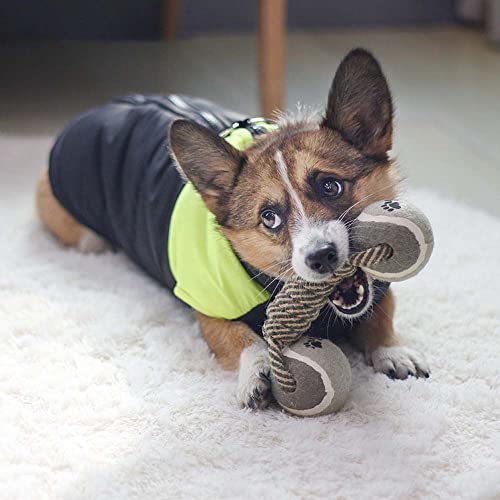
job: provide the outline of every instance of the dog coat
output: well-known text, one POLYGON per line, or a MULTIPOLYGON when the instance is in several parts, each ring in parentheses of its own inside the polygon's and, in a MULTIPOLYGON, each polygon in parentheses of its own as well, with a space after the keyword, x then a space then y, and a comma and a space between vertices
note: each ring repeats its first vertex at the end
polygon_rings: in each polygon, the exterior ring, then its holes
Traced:
MULTIPOLYGON (((208 210, 194 186, 179 175, 169 145, 170 124, 178 118, 192 120, 219 134, 235 148, 242 150, 249 146, 256 136, 275 129, 276 125, 264 119, 247 119, 202 99, 176 95, 164 96, 133 95, 118 99, 81 115, 66 127, 56 141, 50 153, 49 177, 54 196, 75 219, 105 239, 114 247, 123 251, 147 273, 173 292, 176 297, 199 312, 211 317, 243 321, 260 334, 265 318, 266 305, 279 288, 279 284, 270 290, 265 289, 270 280, 239 259, 220 229, 213 214, 208 210)), ((310 333, 323 336, 319 322, 310 333)))

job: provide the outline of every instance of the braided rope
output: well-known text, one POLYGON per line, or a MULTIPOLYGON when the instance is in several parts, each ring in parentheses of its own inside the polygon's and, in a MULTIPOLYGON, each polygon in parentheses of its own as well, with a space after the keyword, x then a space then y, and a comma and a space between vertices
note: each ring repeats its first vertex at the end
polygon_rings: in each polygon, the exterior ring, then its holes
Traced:
POLYGON ((297 276, 285 283, 282 289, 267 308, 267 318, 263 327, 263 335, 268 345, 268 349, 272 374, 283 391, 292 393, 295 389, 296 383, 284 361, 282 353, 285 348, 300 338, 303 333, 309 329, 312 323, 318 316, 323 307, 327 304, 330 295, 334 289, 343 279, 354 275, 358 267, 370 267, 392 256, 392 248, 387 244, 381 244, 364 251, 353 254, 350 258, 336 273, 331 279, 321 282, 309 282, 297 276))

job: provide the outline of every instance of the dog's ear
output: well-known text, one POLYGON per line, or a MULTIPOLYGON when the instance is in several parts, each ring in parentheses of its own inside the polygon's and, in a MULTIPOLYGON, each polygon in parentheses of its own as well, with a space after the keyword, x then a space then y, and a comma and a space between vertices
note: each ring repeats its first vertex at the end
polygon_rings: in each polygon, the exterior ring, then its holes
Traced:
POLYGON ((216 216, 219 222, 223 223, 226 216, 228 200, 245 159, 244 155, 206 128, 196 123, 184 120, 173 121, 170 131, 171 147, 181 175, 191 182, 202 197, 208 207, 216 216))
POLYGON ((344 138, 365 155, 382 160, 387 159, 387 152, 392 148, 392 127, 393 109, 391 95, 387 82, 377 61, 367 50, 357 48, 351 51, 343 60, 337 70, 329 93, 326 114, 322 125, 337 130, 344 138))

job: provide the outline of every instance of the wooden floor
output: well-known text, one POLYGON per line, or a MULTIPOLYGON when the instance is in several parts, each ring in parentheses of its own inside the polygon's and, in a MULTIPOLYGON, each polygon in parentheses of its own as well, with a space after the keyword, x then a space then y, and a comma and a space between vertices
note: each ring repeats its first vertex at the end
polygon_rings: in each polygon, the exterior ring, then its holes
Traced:
MULTIPOLYGON (((395 152, 410 186, 432 188, 500 216, 500 51, 489 46, 481 32, 460 28, 406 29, 350 30, 333 33, 293 34, 289 37, 288 107, 293 107, 296 102, 319 107, 324 105, 328 88, 336 66, 347 51, 354 46, 366 46, 380 59, 394 94, 397 111, 395 152)), ((40 45, 0 46, 1 79, 0 88, 0 198, 5 200, 23 190, 32 188, 33 179, 45 163, 51 137, 75 114, 115 96, 130 92, 183 92, 207 97, 251 115, 258 114, 255 40, 251 35, 208 37, 164 43, 48 43, 40 45)))

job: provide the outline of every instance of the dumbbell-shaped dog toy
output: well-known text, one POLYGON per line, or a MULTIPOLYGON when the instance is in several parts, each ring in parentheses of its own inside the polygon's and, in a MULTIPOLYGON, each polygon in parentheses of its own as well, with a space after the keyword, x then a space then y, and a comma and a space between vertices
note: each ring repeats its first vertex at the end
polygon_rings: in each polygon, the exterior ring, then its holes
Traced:
POLYGON ((385 200, 368 206, 358 217, 352 226, 351 235, 356 247, 346 262, 331 279, 321 282, 308 282, 297 276, 288 281, 267 308, 267 319, 263 328, 264 337, 268 345, 271 366, 273 394, 280 405, 291 413, 302 416, 322 415, 336 411, 343 405, 349 393, 351 384, 351 371, 349 363, 340 349, 329 341, 302 337, 330 299, 336 288, 344 279, 352 276, 360 269, 373 278, 386 282, 402 281, 415 275, 428 263, 433 247, 433 233, 427 217, 415 206, 401 201, 385 200))

